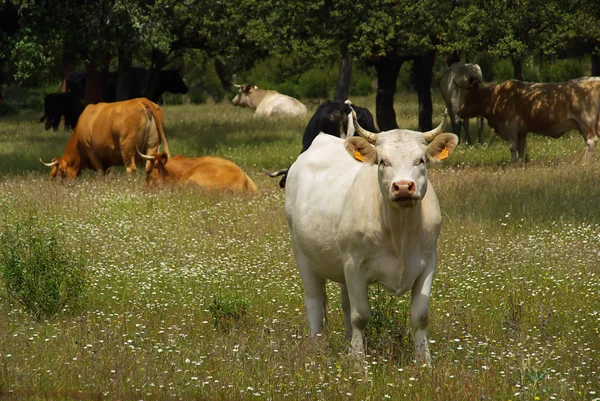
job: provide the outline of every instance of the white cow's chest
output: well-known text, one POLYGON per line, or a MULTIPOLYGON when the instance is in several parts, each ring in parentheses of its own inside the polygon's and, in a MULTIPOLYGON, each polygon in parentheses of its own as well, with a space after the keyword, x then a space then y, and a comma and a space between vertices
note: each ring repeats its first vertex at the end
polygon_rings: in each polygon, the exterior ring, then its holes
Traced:
MULTIPOLYGON (((382 249, 375 254, 364 259, 359 267, 360 274, 364 274, 367 278, 369 283, 378 283, 384 286, 389 293, 396 296, 400 296, 411 289, 414 283, 424 270, 426 266, 426 259, 430 256, 418 251, 421 247, 417 244, 412 244, 410 251, 399 255, 394 252, 389 252, 384 249, 382 249)), ((357 259, 356 254, 353 258, 357 259)))

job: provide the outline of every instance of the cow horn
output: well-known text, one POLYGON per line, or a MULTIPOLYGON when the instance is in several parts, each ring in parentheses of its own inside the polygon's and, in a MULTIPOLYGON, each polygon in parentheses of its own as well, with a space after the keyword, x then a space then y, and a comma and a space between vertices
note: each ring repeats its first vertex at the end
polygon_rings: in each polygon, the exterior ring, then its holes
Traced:
POLYGON ((448 114, 447 108, 446 108, 443 113, 442 120, 438 126, 434 129, 423 133, 426 141, 430 142, 439 134, 443 132, 445 121, 448 114))
POLYGON ((52 161, 54 162, 46 163, 40 158, 39 161, 43 164, 48 167, 52 167, 58 164, 59 162, 58 160, 52 161))
POLYGON ((275 177, 287 174, 289 168, 285 168, 271 173, 266 170, 264 170, 267 175, 274 178, 275 177))
POLYGON ((377 133, 374 133, 362 128, 359 124, 357 119, 357 115, 352 107, 351 103, 349 103, 351 110, 353 123, 356 133, 358 133, 361 137, 365 138, 368 142, 373 143, 375 143, 378 135, 377 133))
POLYGON ((232 82, 231 83, 234 87, 238 89, 242 87, 242 85, 234 84, 236 83, 232 82))
POLYGON ((138 147, 136 146, 137 153, 143 158, 146 160, 154 160, 157 158, 154 156, 146 155, 141 153, 138 147))

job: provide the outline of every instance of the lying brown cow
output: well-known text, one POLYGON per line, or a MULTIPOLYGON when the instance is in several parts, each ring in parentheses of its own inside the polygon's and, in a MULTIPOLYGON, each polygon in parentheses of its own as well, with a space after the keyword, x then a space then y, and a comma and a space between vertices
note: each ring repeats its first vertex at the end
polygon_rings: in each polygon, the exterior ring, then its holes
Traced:
POLYGON ((156 154, 161 143, 166 153, 170 155, 163 128, 164 118, 162 108, 144 97, 120 102, 91 104, 87 106, 81 115, 61 158, 54 158, 51 163, 40 162, 51 168, 50 174, 51 179, 60 178, 72 179, 78 176, 82 170, 88 168, 103 174, 109 167, 117 165, 124 165, 128 173, 134 172, 136 166, 136 147, 149 154, 156 154))
POLYGON ((211 156, 195 158, 189 158, 178 155, 170 158, 166 153, 159 153, 154 156, 141 154, 140 156, 151 162, 146 165, 146 183, 152 185, 161 183, 182 184, 192 184, 205 189, 219 191, 229 191, 241 194, 257 192, 257 187, 253 180, 236 164, 223 158, 211 156))
POLYGON ((588 80, 570 81, 563 83, 531 83, 514 80, 510 80, 503 83, 484 86, 476 79, 471 79, 469 89, 465 96, 464 103, 458 113, 459 117, 464 118, 483 116, 500 137, 508 142, 511 151, 512 161, 523 160, 527 133, 532 132, 556 138, 572 130, 579 130, 587 145, 584 161, 592 156, 595 143, 598 139, 600 103, 600 80, 588 80))

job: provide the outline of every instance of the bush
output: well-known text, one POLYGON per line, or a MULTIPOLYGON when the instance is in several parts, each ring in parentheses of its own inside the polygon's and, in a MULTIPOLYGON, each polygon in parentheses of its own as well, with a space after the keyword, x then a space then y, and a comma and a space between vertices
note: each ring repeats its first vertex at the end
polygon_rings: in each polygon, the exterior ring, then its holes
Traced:
POLYGON ((493 65, 493 76, 495 81, 499 83, 511 79, 513 79, 514 75, 514 70, 512 65, 512 61, 509 59, 502 59, 496 61, 493 65))
POLYGON ((367 75, 363 73, 359 73, 357 77, 353 72, 352 80, 352 84, 350 88, 350 94, 353 96, 366 96, 370 95, 373 91, 371 78, 367 75))
POLYGON ((581 61, 576 59, 566 59, 562 60, 558 60, 552 64, 546 63, 540 72, 540 78, 542 82, 563 82, 575 78, 581 77, 584 73, 584 67, 581 61))
POLYGON ((234 323, 240 320, 244 316, 245 316, 249 308, 250 304, 248 299, 231 295, 218 295, 213 298, 213 302, 209 305, 208 309, 212 316, 213 320, 213 324, 215 328, 229 328, 234 323))
POLYGON ((68 252, 59 242, 57 233, 50 229, 40 226, 37 219, 32 218, 25 222, 4 230, 0 237, 0 276, 3 281, 9 301, 20 303, 28 313, 38 320, 52 317, 67 309, 72 312, 81 308, 84 302, 87 283, 82 257, 68 252))
POLYGON ((336 84, 335 82, 324 69, 312 68, 303 73, 299 78, 299 86, 301 87, 303 98, 328 98, 332 97, 332 87, 334 91, 336 84))

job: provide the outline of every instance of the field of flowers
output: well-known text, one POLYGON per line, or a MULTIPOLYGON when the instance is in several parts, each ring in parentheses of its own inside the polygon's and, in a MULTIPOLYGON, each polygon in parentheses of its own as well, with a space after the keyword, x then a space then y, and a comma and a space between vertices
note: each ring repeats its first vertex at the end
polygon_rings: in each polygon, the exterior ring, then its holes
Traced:
MULTIPOLYGON (((293 260, 283 208, 284 192, 262 170, 284 168, 296 158, 307 118, 298 120, 254 121, 250 111, 221 104, 165 107, 166 133, 173 154, 222 156, 235 161, 255 180, 261 192, 252 199, 202 193, 193 189, 145 188, 141 170, 129 178, 120 167, 104 178, 87 172, 69 186, 48 182, 48 169, 38 162, 61 154, 70 132, 45 132, 33 112, 0 119, 0 236, 25 222, 54 232, 67 253, 83 257, 87 280, 86 297, 81 309, 37 320, 19 304, 8 302, 4 285, 0 285, 0 398, 11 400, 387 400, 600 400, 600 162, 581 166, 584 142, 576 132, 557 140, 531 135, 525 165, 506 165, 510 155, 507 144, 487 131, 485 143, 469 147, 459 146, 446 162, 429 168, 429 176, 440 200, 444 222, 438 246, 439 260, 431 298, 429 334, 433 363, 431 369, 414 363, 408 309, 410 297, 392 298, 376 285, 370 291, 373 314, 368 330, 368 353, 363 361, 348 356, 337 284, 328 284, 329 308, 327 328, 321 336, 311 339, 303 308, 303 288, 293 260)), ((404 96, 397 104, 398 123, 405 128, 416 128, 416 96, 404 96)), ((374 110, 374 98, 354 100, 374 110)), ((437 101, 435 124, 444 107, 437 101)))

